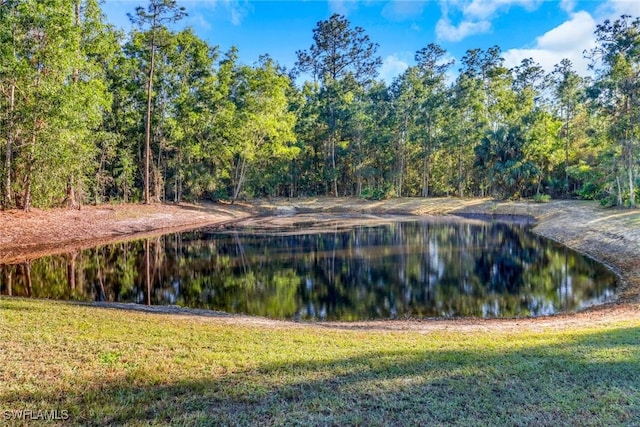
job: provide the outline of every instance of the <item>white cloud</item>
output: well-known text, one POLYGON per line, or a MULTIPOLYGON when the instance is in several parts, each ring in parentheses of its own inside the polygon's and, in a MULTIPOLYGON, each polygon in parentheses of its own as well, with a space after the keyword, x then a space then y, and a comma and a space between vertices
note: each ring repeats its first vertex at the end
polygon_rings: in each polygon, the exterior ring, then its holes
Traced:
POLYGON ((602 5, 598 10, 598 15, 603 17, 603 19, 609 19, 613 20, 618 19, 622 14, 629 15, 636 17, 640 15, 640 2, 637 0, 609 0, 602 5))
POLYGON ((488 20, 476 22, 466 21, 461 22, 457 26, 452 24, 448 18, 443 17, 436 23, 436 34, 439 39, 449 41, 460 41, 470 35, 488 32, 491 28, 491 24, 488 20))
POLYGON ((491 31, 491 22, 497 15, 513 6, 523 7, 527 10, 534 10, 541 2, 541 0, 463 0, 453 1, 441 0, 440 4, 441 6, 442 15, 436 25, 436 34, 439 39, 450 41, 459 41, 471 35, 485 33, 491 31), (454 23, 452 15, 460 17, 457 23, 454 23))
POLYGON ((199 14, 189 14, 188 18, 187 18, 189 25, 198 28, 208 31, 210 31, 212 28, 211 24, 209 23, 203 15, 198 13, 199 14))
POLYGON ((234 26, 239 26, 242 22, 243 19, 246 15, 242 9, 238 9, 232 8, 230 11, 231 17, 231 21, 234 26))
POLYGON ((582 11, 572 15, 570 20, 563 23, 537 38, 537 46, 543 49, 562 50, 566 51, 573 50, 577 47, 583 46, 590 43, 596 26, 596 23, 589 13, 582 11))
POLYGON ((201 14, 196 14, 191 18, 191 11, 198 11, 207 10, 212 11, 217 9, 218 11, 223 10, 227 15, 231 23, 235 26, 241 25, 244 18, 254 11, 253 6, 249 0, 183 0, 182 4, 185 6, 186 10, 190 17, 189 21, 205 29, 210 29, 210 25, 206 22, 201 14))
POLYGON ((328 0, 329 8, 332 13, 340 14, 346 16, 352 11, 357 9, 358 4, 358 0, 328 0))
POLYGON ((519 6, 523 7, 527 10, 535 10, 540 3, 540 0, 473 0, 471 1, 463 2, 462 12, 465 17, 482 20, 490 19, 493 18, 498 11, 505 10, 512 6, 519 6))
POLYGON ((595 38, 594 33, 596 26, 596 22, 590 14, 582 10, 572 15, 570 19, 537 38, 534 47, 529 49, 511 49, 503 53, 506 67, 513 67, 520 64, 524 58, 532 58, 542 66, 547 72, 552 71, 555 65, 565 58, 569 59, 573 64, 575 71, 583 75, 589 74, 588 68, 589 60, 584 58, 584 52, 595 47, 595 38))
POLYGON ((390 0, 384 7, 382 11, 382 16, 390 20, 397 21, 401 21, 421 16, 425 7, 426 1, 420 0, 414 0, 410 1, 404 0, 390 0))
POLYGON ((229 11, 231 19, 231 21, 234 26, 238 26, 242 24, 243 19, 253 11, 253 7, 248 0, 223 0, 223 3, 229 11))
POLYGON ((524 58, 532 58, 536 61, 547 71, 552 71, 555 65, 565 58, 571 60, 575 71, 582 75, 589 75, 593 72, 587 68, 590 63, 589 59, 584 58, 584 52, 593 49, 596 45, 595 31, 597 24, 602 22, 606 19, 615 20, 624 14, 634 16, 640 16, 640 0, 607 0, 598 7, 593 16, 585 11, 571 12, 580 4, 573 0, 562 0, 559 7, 563 10, 569 12, 570 19, 537 38, 533 48, 527 49, 510 49, 504 53, 505 65, 511 67, 518 65, 524 58))
POLYGON ((574 0, 561 0, 560 4, 560 8, 564 11, 568 13, 569 13, 573 12, 576 6, 576 1, 574 0))
POLYGON ((408 62, 400 58, 398 54, 394 54, 387 56, 384 60, 380 70, 380 76, 385 82, 390 83, 396 77, 404 72, 409 66, 408 62))

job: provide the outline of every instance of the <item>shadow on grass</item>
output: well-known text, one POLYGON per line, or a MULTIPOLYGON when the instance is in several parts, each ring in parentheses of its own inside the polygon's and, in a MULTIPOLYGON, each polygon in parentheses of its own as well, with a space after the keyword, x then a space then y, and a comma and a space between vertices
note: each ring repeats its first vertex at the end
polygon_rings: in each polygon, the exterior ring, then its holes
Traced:
POLYGON ((193 380, 176 380, 169 384, 155 384, 151 381, 131 385, 124 376, 80 390, 70 388, 62 395, 50 396, 40 392, 21 392, 3 397, 5 405, 15 403, 37 407, 74 408, 67 423, 78 425, 458 425, 640 425, 640 328, 627 328, 582 336, 560 344, 528 347, 502 353, 489 349, 478 352, 462 351, 416 351, 371 352, 361 356, 317 361, 265 364, 253 369, 193 380))

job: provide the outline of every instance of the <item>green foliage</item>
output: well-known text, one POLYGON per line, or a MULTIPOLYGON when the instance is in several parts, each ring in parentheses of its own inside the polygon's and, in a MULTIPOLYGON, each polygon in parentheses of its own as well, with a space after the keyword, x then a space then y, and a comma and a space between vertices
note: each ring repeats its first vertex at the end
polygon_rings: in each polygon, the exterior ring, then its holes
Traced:
POLYGON ((636 181, 640 171, 640 165, 637 160, 640 153, 640 145, 638 141, 640 134, 640 124, 637 119, 640 109, 640 18, 624 15, 612 22, 608 20, 597 26, 596 33, 597 44, 591 53, 594 65, 599 70, 599 77, 590 93, 594 103, 608 120, 606 131, 606 136, 619 148, 611 152, 613 169, 609 177, 609 185, 614 188, 617 200, 616 204, 635 207, 637 203, 636 181))
POLYGON ((487 180, 491 183, 492 195, 499 198, 520 198, 529 192, 536 181, 536 177, 539 172, 534 163, 525 158, 523 148, 526 142, 525 137, 520 128, 500 128, 495 134, 491 134, 484 138, 481 144, 477 146, 475 151, 476 155, 475 166, 482 169, 482 173, 487 173, 487 180))
POLYGON ((382 188, 377 188, 365 187, 362 191, 360 197, 367 200, 383 200, 395 197, 397 197, 395 190, 391 184, 392 183, 388 183, 382 188))
POLYGON ((551 196, 546 194, 539 194, 539 193, 535 195, 533 199, 535 203, 547 203, 551 201, 551 196))
POLYGON ((326 127, 323 138, 324 163, 322 177, 328 194, 330 187, 332 195, 339 196, 338 182, 342 182, 345 194, 354 194, 347 189, 355 174, 358 190, 362 189, 362 180, 358 170, 362 168, 363 140, 366 124, 362 113, 364 106, 357 101, 364 100, 365 90, 373 84, 382 60, 376 53, 378 45, 372 42, 361 27, 352 28, 350 22, 343 16, 334 13, 328 20, 319 22, 313 32, 314 43, 309 50, 296 52, 297 57, 296 72, 309 73, 320 86, 318 92, 318 118, 326 127), (337 146, 342 140, 343 146, 337 146), (355 165, 356 172, 352 173, 355 165))
POLYGON ((173 25, 187 13, 175 0, 151 0, 130 15, 138 26, 126 36, 103 22, 99 0, 50 1, 12 0, 3 2, 0 14, 0 203, 3 208, 45 207, 107 201, 183 200, 332 194, 373 198, 401 196, 496 196, 502 198, 532 197, 541 194, 602 200, 606 205, 635 206, 638 200, 640 142, 640 19, 625 16, 600 24, 595 31, 597 45, 589 55, 597 72, 594 80, 579 77, 569 60, 562 60, 548 76, 529 58, 511 70, 506 68, 500 47, 469 49, 461 60, 460 71, 451 84, 450 63, 443 48, 432 43, 416 52, 415 63, 389 85, 375 79, 382 60, 376 55, 378 45, 370 40, 363 28, 353 26, 344 16, 334 15, 315 26, 309 50, 298 51, 296 68, 289 73, 265 55, 253 66, 239 64, 237 48, 222 54, 189 29, 175 30, 173 25), (305 81, 297 87, 292 76, 305 81))
POLYGON ((109 29, 102 23, 97 2, 92 0, 71 2, 53 1, 45 3, 33 1, 10 2, 3 6, 0 25, 4 30, 0 39, 3 66, 0 70, 0 92, 8 95, 0 103, 8 114, 3 115, 1 139, 4 146, 4 180, 3 207, 19 207, 29 211, 30 206, 47 207, 64 201, 77 205, 76 195, 86 192, 96 168, 96 146, 91 134, 100 127, 104 113, 110 102, 100 61, 111 54, 97 41, 96 30, 106 40, 109 36, 109 29))

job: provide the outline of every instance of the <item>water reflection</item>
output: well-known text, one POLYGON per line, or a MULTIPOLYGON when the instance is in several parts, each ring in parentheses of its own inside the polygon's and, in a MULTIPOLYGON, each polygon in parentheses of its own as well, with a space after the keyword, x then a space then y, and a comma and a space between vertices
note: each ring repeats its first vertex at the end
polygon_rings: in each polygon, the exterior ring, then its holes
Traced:
POLYGON ((616 278, 604 267, 550 241, 536 237, 522 226, 464 221, 446 224, 414 221, 312 234, 266 233, 240 230, 222 233, 203 230, 99 247, 66 255, 47 257, 22 264, 0 266, 0 290, 1 294, 56 299, 133 302, 143 304, 170 304, 287 319, 355 320, 380 318, 472 316, 489 317, 535 316, 573 310, 612 298, 616 278))

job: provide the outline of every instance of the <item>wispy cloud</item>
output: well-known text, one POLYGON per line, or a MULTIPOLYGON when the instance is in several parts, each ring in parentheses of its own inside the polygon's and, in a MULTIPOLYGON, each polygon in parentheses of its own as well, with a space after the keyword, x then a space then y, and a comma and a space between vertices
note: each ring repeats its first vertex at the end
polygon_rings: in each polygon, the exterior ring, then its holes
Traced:
POLYGON ((186 7, 187 12, 193 13, 193 17, 192 21, 204 28, 208 25, 202 14, 198 12, 216 10, 226 14, 230 22, 235 26, 241 25, 244 19, 254 10, 253 6, 249 0, 183 0, 182 4, 186 7))
POLYGON ((505 64, 511 67, 517 65, 525 58, 532 58, 536 61, 547 71, 552 71, 555 65, 560 63, 561 59, 568 59, 572 62, 575 71, 582 75, 588 75, 593 72, 589 69, 590 60, 585 57, 584 53, 589 51, 596 46, 595 30, 598 23, 606 19, 615 20, 624 14, 634 16, 640 16, 640 2, 636 0, 609 0, 602 3, 597 9, 593 15, 583 10, 573 11, 579 8, 580 3, 573 0, 561 0, 559 7, 569 13, 569 19, 535 39, 534 47, 525 49, 510 49, 504 53, 505 64))
POLYGON ((404 72, 409 66, 409 62, 403 58, 407 55, 392 54, 386 57, 383 61, 383 63, 380 69, 380 76, 383 80, 389 84, 396 77, 404 72))
POLYGON ((333 13, 337 13, 346 16, 351 12, 357 9, 358 5, 358 0, 328 0, 329 9, 333 13))
POLYGON ((601 16, 606 19, 611 19, 615 20, 624 14, 634 16, 640 16, 640 2, 636 0, 610 0, 603 3, 597 11, 598 16, 601 16))
MULTIPOLYGON (((491 19, 495 16, 497 12, 509 9, 512 6, 519 6, 531 11, 535 10, 541 2, 541 0, 473 0, 469 1, 463 2, 461 9, 464 16, 473 19, 491 19)), ((458 4, 455 1, 452 5, 458 4)))
POLYGON ((471 35, 485 33, 491 30, 491 21, 495 18, 502 12, 507 10, 513 6, 523 7, 527 10, 535 10, 541 2, 541 0, 471 0, 453 1, 441 0, 440 2, 442 15, 436 26, 436 34, 439 39, 447 41, 459 41, 471 35))
POLYGON ((436 34, 439 39, 449 41, 459 41, 471 35, 489 32, 491 28, 491 24, 489 21, 485 20, 475 22, 469 21, 463 21, 456 25, 453 24, 448 17, 443 17, 436 23, 436 34))
POLYGON ((576 1, 574 0, 561 0, 560 5, 561 9, 568 13, 573 12, 576 6, 576 1))
POLYGON ((421 0, 391 0, 383 7, 382 16, 387 19, 394 21, 403 21, 421 16, 424 10, 425 4, 428 2, 421 0))
POLYGON ((583 52, 595 48, 595 38, 594 33, 596 26, 596 20, 585 10, 572 14, 569 20, 538 37, 533 48, 529 49, 510 49, 504 53, 505 65, 511 67, 518 65, 524 58, 532 58, 540 64, 547 72, 552 71, 555 65, 565 58, 571 60, 575 70, 580 74, 587 75, 588 71, 589 60, 584 57, 583 52))
POLYGON ((195 13, 197 14, 190 14, 188 17, 188 21, 189 25, 194 27, 204 29, 202 30, 208 31, 212 29, 212 27, 203 14, 199 13, 195 13))
POLYGON ((223 3, 229 11, 231 19, 232 24, 236 26, 240 25, 245 17, 253 11, 253 7, 249 1, 245 0, 223 0, 223 3))

